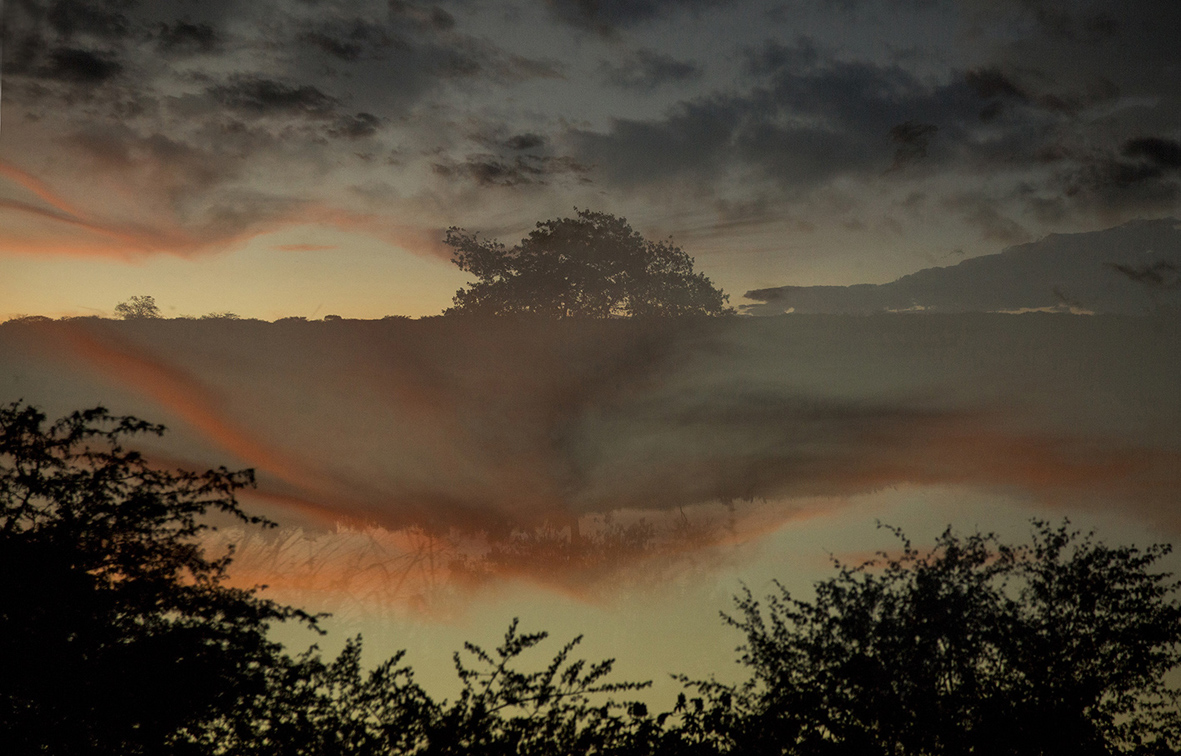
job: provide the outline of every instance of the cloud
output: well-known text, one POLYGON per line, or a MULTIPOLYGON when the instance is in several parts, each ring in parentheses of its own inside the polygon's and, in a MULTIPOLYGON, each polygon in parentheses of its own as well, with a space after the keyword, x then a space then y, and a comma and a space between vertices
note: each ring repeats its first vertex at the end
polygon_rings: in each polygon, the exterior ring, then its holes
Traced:
POLYGON ((650 91, 662 86, 679 84, 700 79, 703 75, 703 69, 695 62, 678 60, 668 55, 645 49, 641 49, 617 62, 607 61, 600 65, 600 70, 607 84, 621 88, 643 91, 650 91))
POLYGON ((555 18, 576 27, 595 31, 601 34, 610 34, 621 28, 627 28, 688 12, 699 12, 732 4, 733 0, 545 0, 555 18))
POLYGON ((524 133, 513 136, 504 142, 504 146, 515 151, 525 151, 540 148, 545 146, 547 141, 544 136, 534 133, 524 133))
POLYGON ((57 0, 48 6, 48 11, 45 15, 45 20, 54 31, 67 38, 82 34, 108 39, 121 39, 129 36, 132 30, 132 25, 128 17, 117 9, 125 4, 118 2, 87 2, 83 0, 57 0))
POLYGON ((525 185, 543 185, 549 183, 550 178, 585 174, 587 169, 572 158, 529 155, 521 155, 508 160, 492 155, 476 155, 459 162, 437 163, 431 165, 437 175, 450 180, 465 180, 484 187, 511 187, 525 185))
MULTIPOLYGON (((769 43, 748 53, 748 67, 760 83, 747 91, 701 97, 679 103, 662 118, 644 121, 617 119, 606 132, 575 131, 572 137, 584 162, 597 164, 611 183, 621 187, 660 181, 673 176, 690 175, 706 185, 720 181, 727 171, 750 172, 770 178, 789 194, 810 190, 843 175, 871 175, 889 167, 891 133, 900 122, 931 124, 955 134, 974 98, 959 80, 932 85, 896 66, 844 61, 821 55, 807 38, 791 46, 769 43)), ((929 137, 930 130, 911 138, 929 137)))
POLYGON ((207 91, 219 103, 227 107, 253 114, 262 115, 272 112, 320 117, 326 117, 334 112, 338 101, 311 85, 292 86, 272 80, 249 76, 234 76, 227 85, 216 85, 207 91))
POLYGON ((177 55, 209 53, 215 51, 221 42, 221 38, 217 31, 208 23, 196 23, 180 20, 170 24, 161 22, 157 28, 157 37, 160 50, 165 53, 177 55))
MULTIPOLYGON (((49 2, 29 1, 4 5, 5 153, 25 165, 38 165, 42 181, 67 187, 75 212, 61 213, 19 197, 4 198, 4 217, 17 220, 0 235, 17 251, 129 256, 167 252, 187 254, 227 247, 290 222, 305 208, 348 208, 373 229, 407 227, 394 217, 397 207, 418 217, 432 205, 431 164, 471 164, 467 175, 480 182, 497 182, 495 162, 465 160, 464 124, 446 104, 448 96, 478 81, 486 88, 561 75, 559 63, 506 51, 487 35, 466 33, 448 10, 428 4, 364 2, 348 5, 267 0, 259 3, 216 2, 179 10, 151 4, 73 0, 49 2), (389 165, 404 165, 411 189, 392 202, 374 189, 389 184, 389 165)), ((546 153, 498 159, 514 173, 502 182, 536 181, 577 170, 573 161, 546 153)), ((434 217, 429 226, 445 226, 451 218, 434 217)))
POLYGON ((917 123, 913 121, 908 121, 891 128, 889 133, 892 141, 898 145, 895 152, 892 170, 900 169, 908 164, 925 157, 930 141, 938 131, 938 127, 933 124, 917 123))
MULTIPOLYGON (((30 360, 67 365, 88 396, 118 387, 122 411, 175 422, 162 452, 192 467, 223 463, 258 467, 261 500, 273 518, 304 523, 306 541, 292 552, 323 562, 290 566, 291 588, 325 589, 316 576, 369 574, 333 552, 394 573, 371 588, 390 590, 415 551, 433 540, 442 564, 458 559, 459 572, 443 582, 515 576, 566 587, 614 580, 634 564, 669 570, 707 554, 720 543, 745 541, 786 520, 846 506, 849 499, 893 486, 948 486, 987 491, 1042 506, 1114 507, 1176 529, 1175 492, 1181 483, 1175 386, 1168 379, 1171 337, 1134 318, 994 318, 868 318, 852 329, 847 318, 734 319, 716 323, 546 323, 445 319, 342 322, 160 321, 140 323, 83 320, 0 326, 5 375, 22 375, 30 360), (1090 369, 1098 352, 1107 367, 1099 373, 1090 369)), ((47 383, 29 401, 59 406, 64 399, 47 383)))

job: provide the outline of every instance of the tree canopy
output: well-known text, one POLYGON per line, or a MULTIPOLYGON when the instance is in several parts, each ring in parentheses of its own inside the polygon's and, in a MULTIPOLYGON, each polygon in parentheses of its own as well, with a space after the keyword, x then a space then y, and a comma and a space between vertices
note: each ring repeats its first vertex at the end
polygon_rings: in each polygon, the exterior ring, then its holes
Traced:
POLYGON ((533 314, 554 317, 594 318, 702 315, 714 316, 734 313, 725 294, 703 274, 694 271, 694 259, 669 241, 649 241, 632 229, 622 217, 583 209, 574 217, 539 222, 536 229, 511 249, 498 242, 479 238, 461 229, 451 227, 444 242, 453 249, 453 263, 478 279, 467 288, 458 290, 448 312, 493 315, 533 314))

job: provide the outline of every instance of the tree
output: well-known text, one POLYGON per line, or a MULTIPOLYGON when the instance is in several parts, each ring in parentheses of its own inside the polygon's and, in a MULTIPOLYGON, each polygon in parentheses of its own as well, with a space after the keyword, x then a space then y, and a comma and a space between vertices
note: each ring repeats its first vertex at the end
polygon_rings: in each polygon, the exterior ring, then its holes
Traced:
POLYGON ((747 635, 740 659, 754 674, 741 688, 699 682, 705 702, 685 726, 686 733, 696 727, 737 752, 809 754, 1052 754, 1175 753, 1181 742, 1178 693, 1164 678, 1181 664, 1181 609, 1175 596, 1179 583, 1152 568, 1170 549, 1166 546, 1111 548, 1077 532, 1036 521, 1031 545, 1004 546, 992 535, 957 536, 946 530, 929 553, 921 555, 901 533, 902 553, 853 567, 838 564, 839 575, 817 584, 814 601, 795 600, 783 587, 763 604, 748 591, 736 599, 738 614, 726 620, 747 635))
POLYGON ((132 296, 128 301, 117 304, 115 308, 115 314, 119 317, 126 320, 147 319, 158 319, 162 317, 153 297, 148 295, 132 296))
POLYGON ((266 635, 269 623, 297 619, 315 628, 315 617, 223 584, 229 558, 208 558, 195 539, 206 526, 201 517, 215 511, 250 523, 267 524, 239 509, 234 492, 253 482, 251 471, 233 472, 221 468, 203 473, 161 470, 121 445, 126 436, 163 433, 163 426, 111 415, 103 408, 74 413, 52 424, 35 408, 13 404, 0 407, 0 649, 0 737, 6 753, 100 754, 195 753, 210 722, 246 723, 269 697, 276 674, 301 674, 307 665, 286 656, 266 635))
POLYGON ((484 240, 455 227, 448 230, 445 243, 453 249, 453 263, 479 279, 468 288, 458 290, 448 313, 468 313, 490 315, 534 314, 555 317, 604 318, 626 316, 732 315, 727 296, 704 275, 693 271, 694 260, 670 241, 648 242, 622 219, 606 213, 583 210, 576 217, 541 222, 521 243, 509 249, 497 242, 484 240))

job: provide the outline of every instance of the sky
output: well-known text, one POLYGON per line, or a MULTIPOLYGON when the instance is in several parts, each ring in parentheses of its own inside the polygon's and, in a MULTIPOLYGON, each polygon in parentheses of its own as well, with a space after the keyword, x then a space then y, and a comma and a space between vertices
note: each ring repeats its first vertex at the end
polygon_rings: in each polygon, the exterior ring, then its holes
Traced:
MULTIPOLYGON (((1115 544, 1175 539, 1181 447, 1181 343, 1176 320, 1156 315, 732 319, 711 324, 458 324, 447 319, 348 321, 438 315, 467 281, 442 241, 450 226, 513 244, 538 223, 588 209, 618 214, 651 240, 670 237, 740 306, 745 292, 793 286, 879 284, 1055 235, 1099 231, 1132 221, 1181 217, 1181 3, 1161 1, 919 0, 456 0, 445 2, 11 0, 3 4, 3 74, 0 107, 0 400, 33 402, 53 416, 95 404, 167 424, 171 433, 145 451, 165 465, 254 467, 260 480, 243 505, 281 522, 270 535, 223 527, 207 545, 237 544, 235 580, 269 584, 274 598, 334 614, 326 650, 363 631, 370 662, 406 647, 429 688, 449 675, 450 655, 465 639, 492 646, 513 616, 562 640, 584 632, 588 657, 617 657, 624 676, 657 680, 654 702, 669 707, 677 690, 664 673, 731 676, 738 637, 717 618, 744 584, 760 595, 777 579, 799 592, 831 572, 829 556, 854 560, 897 544, 877 523, 903 526, 921 547, 949 525, 1023 539, 1030 517, 1069 518, 1115 544), (151 294, 167 318, 229 312, 276 323, 225 320, 8 322, 20 315, 112 317, 116 303, 151 294)), ((1177 223, 1157 227, 1176 255, 1177 223)))
POLYGON ((366 1, 15 0, 4 4, 3 91, 0 132, 0 316, 108 314, 129 296, 150 294, 170 316, 231 311, 247 317, 429 315, 441 312, 464 281, 441 240, 451 225, 512 243, 539 222, 587 208, 620 214, 651 239, 672 236, 737 305, 748 290, 790 285, 877 283, 1056 233, 1098 230, 1132 219, 1176 216, 1181 198, 1181 74, 1173 30, 1181 24, 1181 7, 1171 2, 996 0, 822 0, 807 2, 743 0, 455 0, 438 4, 366 1))

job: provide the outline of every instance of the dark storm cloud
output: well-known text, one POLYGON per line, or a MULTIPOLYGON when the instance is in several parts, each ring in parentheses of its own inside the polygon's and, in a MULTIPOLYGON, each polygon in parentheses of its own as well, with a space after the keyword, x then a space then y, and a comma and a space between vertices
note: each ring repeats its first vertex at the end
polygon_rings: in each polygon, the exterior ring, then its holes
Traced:
POLYGON ((938 131, 938 127, 933 124, 917 123, 912 121, 908 121, 890 128, 890 138, 898 146, 895 152, 892 169, 899 169, 910 163, 920 159, 926 157, 928 146, 931 140, 938 131))
POLYGON ((516 151, 534 150, 545 146, 547 141, 544 136, 534 133, 524 133, 513 136, 504 142, 505 146, 509 149, 516 151))
POLYGON ((1062 149, 1053 155, 1059 169, 1048 182, 1049 190, 1064 195, 1073 205, 1104 213, 1133 212, 1169 212, 1181 198, 1181 142, 1161 137, 1136 137, 1126 140, 1117 148, 1062 149))
POLYGON ((703 69, 695 62, 678 60, 668 55, 644 49, 638 51, 617 62, 604 62, 599 68, 608 84, 625 89, 649 91, 664 85, 684 83, 699 80, 703 75, 703 69))
POLYGON ((705 182, 713 179, 729 167, 739 165, 760 171, 790 191, 806 190, 844 173, 876 173, 888 167, 899 146, 890 139, 904 137, 903 150, 913 157, 927 149, 933 125, 957 135, 980 101, 960 79, 939 85, 929 85, 897 66, 845 61, 821 55, 809 39, 790 46, 772 42, 748 53, 747 68, 758 84, 746 92, 721 94, 686 101, 672 109, 663 119, 647 121, 617 119, 607 133, 577 132, 573 135, 585 161, 599 165, 610 180, 621 185, 640 184, 682 174, 696 175, 705 182), (912 123, 918 132, 892 132, 901 123, 912 123))
POLYGON ((338 104, 337 100, 311 85, 290 85, 269 79, 249 76, 235 76, 228 84, 211 87, 208 92, 218 103, 233 109, 259 115, 274 113, 301 115, 312 117, 326 117, 332 115, 338 104))
POLYGON ((551 178, 566 175, 580 175, 586 172, 586 168, 570 158, 532 155, 520 155, 513 158, 507 158, 491 155, 475 155, 461 161, 439 162, 431 164, 434 173, 449 180, 468 181, 483 187, 511 187, 523 185, 546 184, 551 178))
POLYGON ((590 29, 602 33, 610 33, 619 28, 625 28, 686 12, 694 12, 731 5, 734 0, 545 0, 555 17, 564 22, 580 28, 590 29))
POLYGON ((122 65, 111 55, 78 48, 59 48, 49 52, 47 65, 38 72, 45 78, 54 79, 81 84, 98 84, 117 76, 122 69, 122 65))
POLYGON ((1162 171, 1172 169, 1181 169, 1181 142, 1164 138, 1150 137, 1143 137, 1129 140, 1123 146, 1122 153, 1125 157, 1134 158, 1142 158, 1159 167, 1162 171))

